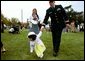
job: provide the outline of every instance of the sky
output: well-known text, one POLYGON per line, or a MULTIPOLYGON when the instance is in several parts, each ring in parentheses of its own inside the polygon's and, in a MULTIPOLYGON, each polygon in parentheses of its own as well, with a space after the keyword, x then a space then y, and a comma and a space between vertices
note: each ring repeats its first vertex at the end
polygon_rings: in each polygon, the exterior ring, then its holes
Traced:
MULTIPOLYGON (((35 8, 36 8, 40 19, 41 20, 43 21, 44 17, 45 17, 46 11, 50 6, 49 7, 49 2, 47 1, 1 1, 1 13, 6 17, 10 19, 13 18, 11 17, 17 18, 21 21, 19 22, 22 22, 21 17, 21 10, 23 10, 23 22, 27 22, 27 18, 28 20, 29 18, 30 17, 32 13, 32 9, 35 8)), ((55 1, 56 6, 57 5, 60 5, 60 3, 63 7, 67 6, 72 5, 72 7, 75 11, 79 12, 84 11, 84 1, 55 1)))

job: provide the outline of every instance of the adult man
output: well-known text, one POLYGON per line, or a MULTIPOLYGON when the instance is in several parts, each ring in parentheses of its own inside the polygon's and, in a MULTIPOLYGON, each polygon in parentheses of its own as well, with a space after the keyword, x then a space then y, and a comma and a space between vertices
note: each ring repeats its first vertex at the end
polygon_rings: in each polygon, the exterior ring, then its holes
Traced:
POLYGON ((44 19, 44 22, 42 23, 47 24, 47 21, 50 16, 51 20, 51 28, 53 41, 53 56, 57 56, 58 55, 57 52, 58 54, 60 44, 62 31, 65 26, 67 25, 68 27, 68 23, 69 21, 65 11, 61 5, 55 5, 55 1, 49 1, 50 6, 51 7, 46 10, 46 15, 44 19))

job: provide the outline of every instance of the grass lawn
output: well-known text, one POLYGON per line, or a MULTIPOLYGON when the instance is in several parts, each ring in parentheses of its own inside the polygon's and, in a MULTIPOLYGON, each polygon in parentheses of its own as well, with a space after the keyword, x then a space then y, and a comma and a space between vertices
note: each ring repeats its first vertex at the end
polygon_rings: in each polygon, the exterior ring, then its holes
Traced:
POLYGON ((6 29, 4 33, 1 33, 1 40, 3 43, 6 50, 7 50, 5 54, 1 53, 1 60, 84 60, 84 32, 72 33, 71 32, 67 33, 62 33, 62 37, 61 42, 59 54, 57 57, 53 57, 52 53, 54 52, 52 51, 53 49, 52 41, 51 32, 48 32, 44 31, 41 37, 41 38, 45 45, 47 49, 46 50, 44 53, 44 57, 42 59, 38 58, 34 52, 33 53, 32 55, 29 51, 29 42, 27 38, 28 30, 24 29, 19 33, 21 34, 9 34, 7 30, 6 29))

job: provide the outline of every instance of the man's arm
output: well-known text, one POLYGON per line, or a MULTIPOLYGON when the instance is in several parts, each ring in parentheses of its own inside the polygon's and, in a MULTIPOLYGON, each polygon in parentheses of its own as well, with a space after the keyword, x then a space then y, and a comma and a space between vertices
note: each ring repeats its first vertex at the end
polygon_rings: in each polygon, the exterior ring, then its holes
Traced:
POLYGON ((46 14, 44 20, 43 24, 44 23, 46 26, 47 24, 47 23, 49 16, 48 10, 47 9, 46 14))
POLYGON ((46 13, 43 23, 41 23, 41 29, 39 30, 43 31, 42 30, 45 26, 45 25, 49 24, 47 23, 49 16, 48 10, 46 10, 46 13))
POLYGON ((42 32, 41 30, 37 36, 38 37, 40 38, 42 34, 42 32))
POLYGON ((60 5, 62 12, 62 14, 64 18, 64 20, 66 24, 69 23, 69 20, 66 12, 62 6, 60 5))
POLYGON ((70 23, 66 12, 62 6, 60 5, 62 12, 63 17, 66 25, 66 27, 70 27, 69 23, 70 25, 70 23))

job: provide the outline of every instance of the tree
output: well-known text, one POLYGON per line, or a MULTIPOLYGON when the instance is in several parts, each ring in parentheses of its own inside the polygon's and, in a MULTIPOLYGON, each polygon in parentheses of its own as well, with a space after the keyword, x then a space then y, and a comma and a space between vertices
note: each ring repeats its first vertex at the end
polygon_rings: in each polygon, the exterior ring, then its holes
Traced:
POLYGON ((11 18, 11 21, 12 25, 18 25, 19 20, 16 18, 11 18))
POLYGON ((1 20, 5 19, 4 18, 4 16, 1 12, 1 20))
POLYGON ((5 25, 11 26, 12 25, 16 25, 21 26, 21 25, 20 21, 16 18, 7 19, 9 18, 5 17, 3 17, 5 16, 1 13, 1 19, 5 25))
POLYGON ((78 23, 84 22, 84 19, 82 14, 83 14, 82 10, 81 12, 74 11, 72 7, 72 5, 68 5, 70 6, 64 7, 64 8, 66 11, 69 18, 69 20, 71 23, 73 19, 75 22, 80 22, 78 23))
POLYGON ((4 16, 1 12, 1 19, 5 25, 6 25, 10 26, 11 24, 10 19, 9 19, 5 17, 4 16))
POLYGON ((21 22, 20 21, 17 23, 20 27, 21 26, 21 22))
POLYGON ((71 9, 72 5, 70 5, 66 7, 63 8, 66 9, 69 13, 69 9, 71 9))

